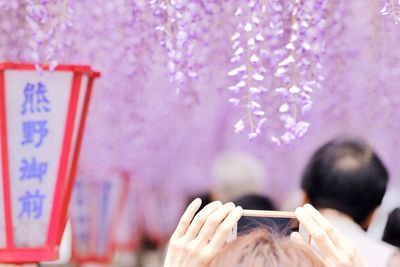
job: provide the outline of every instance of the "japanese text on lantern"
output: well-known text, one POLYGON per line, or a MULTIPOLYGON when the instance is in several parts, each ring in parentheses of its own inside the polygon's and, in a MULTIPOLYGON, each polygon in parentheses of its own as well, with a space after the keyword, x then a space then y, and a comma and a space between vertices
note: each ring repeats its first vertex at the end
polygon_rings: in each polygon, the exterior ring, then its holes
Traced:
POLYGON ((77 212, 76 217, 76 221, 77 225, 75 229, 77 229, 78 230, 77 237, 81 245, 87 245, 89 241, 88 224, 89 220, 87 215, 85 212, 85 197, 83 184, 81 182, 77 182, 75 188, 75 194, 76 204, 77 206, 73 209, 77 212))
POLYGON ((23 119, 21 127, 22 135, 22 139, 20 143, 23 150, 33 146, 34 152, 28 157, 21 157, 19 164, 19 168, 20 174, 19 179, 22 186, 29 184, 29 188, 22 191, 24 192, 18 199, 20 203, 20 210, 18 216, 19 219, 24 218, 36 220, 40 219, 42 216, 43 207, 46 196, 41 189, 41 185, 45 180, 49 164, 43 157, 45 153, 42 153, 42 147, 45 143, 49 132, 48 125, 47 114, 51 112, 50 102, 47 96, 47 87, 43 82, 32 83, 27 82, 22 90, 23 96, 23 102, 21 105, 20 113, 23 119))

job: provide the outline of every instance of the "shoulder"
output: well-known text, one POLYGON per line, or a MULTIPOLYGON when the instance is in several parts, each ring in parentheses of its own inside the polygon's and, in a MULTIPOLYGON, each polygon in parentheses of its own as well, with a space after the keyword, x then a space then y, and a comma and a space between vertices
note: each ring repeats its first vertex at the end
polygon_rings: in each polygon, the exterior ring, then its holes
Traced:
POLYGON ((382 241, 374 239, 366 235, 358 235, 356 236, 349 236, 353 241, 367 260, 370 266, 381 266, 396 267, 400 267, 400 265, 388 265, 388 262, 395 256, 393 256, 397 251, 396 247, 390 245, 382 241))

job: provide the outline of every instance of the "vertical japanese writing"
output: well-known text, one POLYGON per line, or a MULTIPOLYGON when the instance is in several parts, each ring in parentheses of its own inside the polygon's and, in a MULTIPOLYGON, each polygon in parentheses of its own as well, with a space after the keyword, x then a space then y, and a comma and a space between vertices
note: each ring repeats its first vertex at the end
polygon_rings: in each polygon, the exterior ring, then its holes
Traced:
POLYGON ((50 110, 50 102, 46 96, 47 90, 46 86, 42 83, 38 81, 37 86, 36 85, 31 83, 27 83, 23 91, 24 95, 24 101, 22 105, 21 112, 22 115, 26 114, 27 112, 31 113, 40 112, 49 112, 50 110))
POLYGON ((43 178, 47 171, 48 167, 48 163, 46 162, 37 162, 36 158, 33 157, 30 162, 26 159, 22 159, 20 170, 21 173, 20 180, 25 180, 36 179, 41 182, 42 182, 43 178))
POLYGON ((39 219, 41 217, 43 208, 43 202, 46 196, 40 193, 39 189, 37 189, 34 194, 28 191, 25 192, 25 195, 21 196, 19 199, 22 205, 22 208, 18 216, 18 218, 25 216, 29 218, 39 219))
POLYGON ((23 119, 21 127, 22 131, 21 147, 33 146, 35 149, 35 154, 28 158, 21 158, 20 163, 20 173, 19 180, 25 183, 32 183, 29 188, 23 195, 18 198, 21 207, 18 215, 18 219, 25 218, 37 220, 42 218, 44 202, 47 196, 41 190, 40 185, 45 178, 49 167, 49 163, 40 159, 41 153, 41 148, 45 143, 49 132, 48 123, 45 114, 51 112, 51 104, 47 96, 48 89, 43 82, 32 83, 27 82, 22 90, 23 96, 23 101, 20 113, 23 119))
POLYGON ((79 239, 81 244, 87 244, 89 241, 88 225, 89 219, 88 221, 87 213, 85 213, 85 205, 87 204, 85 200, 85 192, 83 192, 85 187, 84 187, 82 183, 78 181, 76 184, 75 189, 75 202, 77 206, 76 210, 77 212, 75 220, 76 220, 78 232, 77 234, 78 238, 79 239))
POLYGON ((40 121, 27 121, 23 122, 23 139, 21 143, 23 145, 31 144, 35 146, 37 148, 41 146, 44 140, 48 133, 48 129, 46 128, 47 122, 47 121, 42 120, 40 121))

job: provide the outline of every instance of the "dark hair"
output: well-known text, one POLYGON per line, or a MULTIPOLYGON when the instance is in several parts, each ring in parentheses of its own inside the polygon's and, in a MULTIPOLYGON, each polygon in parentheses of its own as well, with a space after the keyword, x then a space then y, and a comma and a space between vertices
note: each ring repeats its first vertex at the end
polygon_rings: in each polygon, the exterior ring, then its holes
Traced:
POLYGON ((396 208, 389 214, 387 223, 386 224, 382 240, 400 248, 400 208, 396 208))
POLYGON ((196 214, 200 212, 204 207, 214 201, 212 199, 211 193, 199 193, 194 195, 193 195, 189 197, 189 202, 188 200, 186 206, 190 206, 189 205, 194 199, 199 198, 202 200, 201 205, 197 211, 196 214))
MULTIPOLYGON (((237 228, 237 232, 239 235, 246 234, 253 231, 255 229, 267 229, 270 231, 280 235, 287 235, 291 233, 293 229, 291 227, 292 220, 285 218, 252 217, 244 216, 238 221, 237 228)), ((242 197, 234 201, 235 205, 240 206, 245 209, 264 210, 276 210, 275 205, 271 199, 266 196, 263 196, 255 194, 251 194, 242 197)))
POLYGON ((235 205, 240 206, 245 209, 266 210, 275 210, 275 205, 271 199, 266 196, 263 196, 255 194, 250 194, 252 195, 247 195, 233 201, 235 205))
POLYGON ((359 139, 342 137, 334 139, 321 147, 314 153, 304 171, 301 184, 302 188, 309 198, 311 204, 318 208, 328 208, 335 209, 352 217, 353 220, 359 224, 363 223, 374 209, 380 205, 385 194, 389 177, 388 172, 386 168, 378 156, 367 143, 359 139))

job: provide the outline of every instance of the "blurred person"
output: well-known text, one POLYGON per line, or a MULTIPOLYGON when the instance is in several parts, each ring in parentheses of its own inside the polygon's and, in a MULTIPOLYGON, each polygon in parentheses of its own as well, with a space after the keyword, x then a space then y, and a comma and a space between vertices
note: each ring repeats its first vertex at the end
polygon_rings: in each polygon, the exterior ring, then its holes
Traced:
POLYGON ((235 241, 225 247, 211 262, 210 267, 223 267, 227 266, 232 267, 313 267, 325 267, 323 261, 319 258, 317 256, 308 245, 298 242, 293 242, 288 238, 282 238, 278 237, 268 230, 259 227, 248 234, 239 236, 235 241))
POLYGON ((262 210, 276 210, 276 206, 274 202, 268 197, 264 195, 254 194, 250 194, 241 197, 233 201, 233 202, 236 206, 240 206, 245 209, 262 210))
POLYGON ((277 237, 266 230, 259 229, 249 234, 240 236, 231 243, 225 243, 233 227, 241 217, 243 211, 241 207, 237 207, 232 203, 223 204, 218 201, 212 202, 195 215, 201 204, 201 199, 196 199, 187 208, 170 240, 166 257, 164 267, 223 267, 227 266, 234 267, 317 267, 367 267, 366 262, 350 240, 333 227, 316 209, 309 205, 296 209, 296 216, 315 240, 321 254, 314 253, 310 245, 306 243, 298 233, 294 233, 291 237, 277 237))
POLYGON ((242 152, 227 152, 219 155, 215 160, 213 164, 212 171, 214 182, 214 188, 212 194, 213 199, 222 201, 224 203, 235 200, 243 196, 251 194, 260 194, 263 192, 265 180, 265 171, 262 162, 256 157, 250 154, 242 152))
POLYGON ((302 190, 300 188, 296 188, 285 194, 285 196, 280 203, 280 205, 279 205, 282 210, 293 210, 298 207, 301 206, 302 202, 302 198, 303 194, 302 190))
POLYGON ((396 208, 389 214, 387 222, 385 227, 383 236, 382 240, 395 246, 399 248, 400 248, 400 208, 396 208))
POLYGON ((379 267, 388 266, 388 263, 395 253, 395 247, 378 240, 369 237, 366 232, 373 218, 374 213, 382 202, 388 184, 389 174, 380 158, 364 140, 343 137, 332 140, 318 149, 311 158, 304 171, 301 183, 302 188, 305 194, 304 201, 308 202, 318 209, 337 228, 353 240, 367 260, 370 266, 379 267))
POLYGON ((382 203, 377 211, 374 215, 374 219, 368 229, 368 234, 376 239, 381 239, 383 235, 384 229, 389 215, 393 210, 399 206, 400 200, 400 188, 392 187, 389 186, 387 190, 383 199, 382 203))
POLYGON ((251 194, 261 194, 264 188, 265 178, 265 171, 262 162, 256 157, 250 154, 243 152, 225 152, 218 155, 214 161, 212 168, 213 186, 210 192, 200 194, 190 197, 190 201, 196 198, 200 198, 202 201, 201 209, 213 201, 218 200, 222 201, 223 203, 230 202, 243 196, 251 194))

